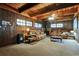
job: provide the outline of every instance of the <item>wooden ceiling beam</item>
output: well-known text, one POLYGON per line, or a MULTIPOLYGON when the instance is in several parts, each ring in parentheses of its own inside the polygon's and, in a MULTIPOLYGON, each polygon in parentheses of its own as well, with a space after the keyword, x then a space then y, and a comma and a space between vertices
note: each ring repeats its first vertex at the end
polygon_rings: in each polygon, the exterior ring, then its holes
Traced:
POLYGON ((19 11, 17 9, 12 7, 12 6, 5 4, 7 3, 1 3, 4 5, 8 7, 17 12, 19 11))
MULTIPOLYGON (((38 4, 34 6, 33 7, 26 10, 20 13, 23 15, 28 15, 26 14, 37 12, 37 10, 41 9, 47 6, 53 4, 51 3, 42 3, 38 4)), ((33 18, 37 19, 38 18, 32 17, 33 18)), ((30 14, 29 17, 31 17, 30 14)))
POLYGON ((29 16, 28 14, 24 15, 23 15, 18 12, 14 10, 10 7, 8 7, 8 6, 4 4, 0 4, 0 8, 5 10, 10 11, 18 15, 21 15, 29 19, 34 20, 36 20, 30 17, 29 16))
POLYGON ((61 3, 57 4, 52 4, 45 7, 39 10, 34 12, 28 13, 30 16, 34 16, 45 13, 51 11, 53 11, 64 8, 71 6, 76 5, 75 3, 69 4, 71 3, 65 3, 67 4, 63 3, 59 4, 61 3))
POLYGON ((27 12, 32 17, 32 16, 35 16, 42 13, 43 14, 42 12, 45 12, 48 11, 48 9, 51 9, 47 7, 55 5, 55 3, 50 3, 50 4, 40 4, 40 7, 39 7, 40 9, 35 8, 35 10, 31 9, 30 11, 27 12), (42 5, 43 5, 43 8, 41 8, 42 5), (47 8, 47 9, 46 9, 47 8), (37 9, 37 10, 36 9, 37 9))
POLYGON ((28 3, 26 4, 25 4, 19 8, 18 7, 19 13, 23 12, 23 11, 33 7, 34 6, 40 3, 28 3))
POLYGON ((19 8, 15 8, 11 6, 3 3, 3 4, 0 4, 0 6, 1 8, 7 9, 13 12, 26 16, 27 17, 32 19, 41 19, 42 20, 42 19, 46 19, 49 16, 53 14, 57 14, 59 18, 62 18, 67 16, 67 17, 74 14, 75 13, 79 10, 79 4, 75 4, 74 2, 73 4, 68 4, 67 3, 65 4, 63 3, 63 4, 61 3, 61 4, 57 4, 55 3, 55 4, 54 3, 46 4, 44 5, 44 3, 42 4, 42 3, 37 3, 35 4, 35 3, 28 3, 26 4, 26 3, 21 6, 19 8), (78 8, 77 7, 74 7, 75 5, 78 5, 78 8), (28 4, 32 4, 30 6, 28 4), (61 5, 64 5, 64 6, 61 6, 61 5), (22 13, 19 13, 19 12, 22 12, 22 13), (49 8, 48 6, 50 6, 49 8), (69 6, 71 6, 70 8, 69 6), (23 8, 25 8, 24 10, 23 8), (26 11, 25 13, 24 11, 26 11), (32 17, 30 15, 32 15, 32 17), (4 6, 4 5, 6 5, 4 6), (58 7, 58 6, 60 6, 58 7), (53 8, 55 8, 53 9, 53 8), (36 10, 38 10, 36 11, 36 10), (29 11, 27 12, 27 11, 29 11), (31 14, 29 15, 29 14, 31 14), (2 6, 1 5, 2 5, 2 6), (43 6, 42 5, 43 5, 43 6), (66 6, 65 6, 66 5, 66 6), (57 7, 56 6, 57 6, 57 7), (37 8, 36 7, 37 7, 37 8), (21 8, 21 9, 20 9, 21 8), (36 8, 36 9, 35 8, 36 8), (57 9, 56 8, 57 8, 57 9), (32 12, 31 11, 32 11, 32 12), (24 12, 24 13, 23 12, 24 12), (34 16, 35 15, 35 16, 34 16))
POLYGON ((78 10, 78 5, 76 5, 74 6, 65 8, 54 11, 52 11, 42 14, 35 16, 32 17, 37 17, 35 18, 40 19, 47 18, 47 17, 52 15, 53 14, 57 14, 59 18, 60 17, 64 17, 67 16, 74 15, 74 12, 75 14, 78 10))
POLYGON ((17 10, 10 7, 2 3, 0 4, 0 8, 11 11, 11 12, 18 13, 18 11, 17 10))
POLYGON ((24 5, 25 4, 27 3, 4 3, 6 4, 16 9, 17 9, 24 5))

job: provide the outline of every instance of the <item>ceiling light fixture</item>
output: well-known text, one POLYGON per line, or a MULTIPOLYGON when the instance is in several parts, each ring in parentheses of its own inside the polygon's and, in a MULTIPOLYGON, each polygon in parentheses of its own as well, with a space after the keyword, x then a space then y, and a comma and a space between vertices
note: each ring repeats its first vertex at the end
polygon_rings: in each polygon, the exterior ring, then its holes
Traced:
POLYGON ((54 14, 53 14, 47 18, 49 19, 47 20, 55 20, 56 15, 54 14))

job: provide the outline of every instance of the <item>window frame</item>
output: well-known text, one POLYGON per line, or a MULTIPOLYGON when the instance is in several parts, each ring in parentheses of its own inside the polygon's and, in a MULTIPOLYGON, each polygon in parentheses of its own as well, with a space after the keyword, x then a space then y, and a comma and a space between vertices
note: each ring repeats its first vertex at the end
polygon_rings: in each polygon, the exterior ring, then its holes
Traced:
POLYGON ((26 26, 33 26, 33 25, 32 21, 27 21, 25 22, 26 26), (29 25, 30 24, 32 25, 29 25))
POLYGON ((42 24, 40 23, 34 23, 34 27, 37 28, 42 28, 42 24), (38 25, 35 25, 36 24, 38 25))

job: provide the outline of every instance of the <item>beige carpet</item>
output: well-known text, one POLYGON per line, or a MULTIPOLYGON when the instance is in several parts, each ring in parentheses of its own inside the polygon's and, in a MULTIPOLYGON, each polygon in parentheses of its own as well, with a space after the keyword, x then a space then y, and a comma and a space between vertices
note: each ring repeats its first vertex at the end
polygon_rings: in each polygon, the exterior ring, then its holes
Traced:
POLYGON ((72 56, 79 55, 79 44, 74 40, 63 40, 63 42, 62 43, 58 42, 51 42, 49 38, 48 37, 38 42, 36 42, 32 44, 23 44, 25 43, 13 45, 9 46, 3 47, 0 48, 0 55, 7 56, 5 55, 10 56, 72 56))

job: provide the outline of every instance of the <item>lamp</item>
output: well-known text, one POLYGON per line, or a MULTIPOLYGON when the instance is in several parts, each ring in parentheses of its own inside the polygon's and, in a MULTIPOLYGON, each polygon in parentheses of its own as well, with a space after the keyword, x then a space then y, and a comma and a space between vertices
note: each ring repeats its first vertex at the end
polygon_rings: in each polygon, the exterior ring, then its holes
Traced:
POLYGON ((30 29, 28 28, 25 30, 30 31, 30 29))
POLYGON ((69 31, 75 36, 76 36, 76 32, 74 31, 69 31))
POLYGON ((69 32, 74 33, 74 31, 72 30, 69 32))

